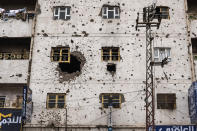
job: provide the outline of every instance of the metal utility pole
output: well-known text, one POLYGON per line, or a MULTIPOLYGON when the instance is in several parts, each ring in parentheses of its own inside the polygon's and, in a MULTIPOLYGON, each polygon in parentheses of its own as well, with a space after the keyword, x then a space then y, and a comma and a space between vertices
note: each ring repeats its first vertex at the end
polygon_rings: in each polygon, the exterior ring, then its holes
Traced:
POLYGON ((108 127, 108 131, 112 131, 112 109, 113 107, 112 102, 113 104, 112 96, 110 96, 108 101, 109 115, 108 127))
POLYGON ((152 35, 151 31, 151 27, 155 27, 159 28, 161 21, 161 17, 157 16, 158 22, 153 22, 153 19, 155 19, 156 7, 156 2, 154 2, 154 4, 148 7, 145 7, 143 10, 143 22, 139 22, 139 12, 136 22, 136 30, 140 27, 146 27, 146 96, 145 100, 146 104, 146 131, 154 131, 155 129, 155 124, 154 120, 155 112, 155 108, 154 104, 155 98, 154 93, 153 76, 153 67, 154 63, 152 60, 152 45, 154 38, 152 35))

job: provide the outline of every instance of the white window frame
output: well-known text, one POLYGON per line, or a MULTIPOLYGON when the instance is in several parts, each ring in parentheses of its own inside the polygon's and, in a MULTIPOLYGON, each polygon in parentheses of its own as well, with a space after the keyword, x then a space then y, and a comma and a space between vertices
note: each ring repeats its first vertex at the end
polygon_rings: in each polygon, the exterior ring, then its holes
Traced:
POLYGON ((114 10, 109 10, 109 7, 107 6, 103 7, 102 8, 102 17, 105 19, 119 19, 120 17, 120 8, 116 6, 113 7, 112 5, 113 9, 114 10), (114 15, 114 18, 109 18, 109 14, 108 13, 109 11, 113 11, 114 15), (116 8, 118 11, 117 15, 116 13, 116 8), (104 10, 106 9, 106 15, 104 11, 104 10), (105 17, 107 18, 104 18, 105 17), (119 18, 116 18, 117 17, 119 18))
POLYGON ((171 48, 159 47, 155 47, 154 50, 154 62, 163 62, 161 61, 165 58, 168 58, 168 62, 172 61, 171 60, 171 48), (164 52, 163 56, 161 55, 160 55, 162 50, 164 50, 164 52))
POLYGON ((57 7, 54 7, 54 13, 53 15, 55 18, 56 16, 59 21, 60 17, 60 13, 65 12, 65 18, 62 20, 69 20, 71 17, 70 13, 68 16, 68 10, 69 8, 71 13, 71 7, 68 6, 62 7, 57 6, 57 7), (65 10, 60 10, 60 8, 65 8, 65 10), (58 11, 56 15, 56 10, 58 8, 58 11), (67 17, 68 17, 68 18, 67 19, 67 17))

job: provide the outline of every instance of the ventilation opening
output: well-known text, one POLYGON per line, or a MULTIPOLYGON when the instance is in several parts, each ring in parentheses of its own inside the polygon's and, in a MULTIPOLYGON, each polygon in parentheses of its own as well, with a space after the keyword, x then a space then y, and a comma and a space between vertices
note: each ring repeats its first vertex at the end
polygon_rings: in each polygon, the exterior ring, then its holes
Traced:
POLYGON ((195 0, 187 0, 188 4, 188 13, 197 13, 197 1, 195 0))
POLYGON ((116 64, 108 64, 107 67, 107 71, 112 72, 116 72, 116 64))
POLYGON ((71 55, 70 62, 71 63, 59 63, 59 68, 60 68, 62 72, 71 73, 78 72, 76 71, 80 72, 81 70, 80 66, 81 64, 81 63, 76 56, 71 55))

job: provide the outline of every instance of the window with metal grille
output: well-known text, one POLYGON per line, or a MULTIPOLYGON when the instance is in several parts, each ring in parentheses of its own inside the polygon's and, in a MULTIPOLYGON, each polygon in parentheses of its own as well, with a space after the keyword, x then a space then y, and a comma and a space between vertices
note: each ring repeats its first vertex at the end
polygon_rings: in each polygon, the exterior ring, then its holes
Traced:
POLYGON ((104 108, 109 108, 107 107, 112 106, 114 108, 121 108, 122 98, 123 96, 121 94, 115 93, 105 93, 101 94, 101 100, 103 109, 104 108))
POLYGON ((70 13, 71 7, 67 6, 63 7, 54 7, 54 19, 60 19, 65 20, 69 20, 71 17, 70 13))
POLYGON ((119 61, 120 59, 120 52, 119 47, 102 47, 102 60, 105 61, 119 61))
POLYGON ((0 108, 4 108, 5 106, 5 100, 6 96, 0 96, 0 108))
POLYGON ((157 94, 157 109, 175 109, 176 107, 176 94, 157 94))
POLYGON ((48 93, 47 96, 47 108, 65 108, 66 106, 65 102, 66 94, 59 93, 53 94, 55 93, 48 93))
POLYGON ((162 59, 163 61, 166 57, 169 63, 170 60, 171 62, 171 49, 170 48, 166 48, 160 47, 162 48, 158 47, 155 47, 154 50, 154 61, 157 62, 162 62, 162 59))
POLYGON ((120 17, 120 7, 116 6, 103 6, 102 9, 102 17, 105 19, 119 19, 120 17))
POLYGON ((59 62, 71 63, 70 62, 70 48, 68 47, 52 47, 51 57, 52 61, 59 62))

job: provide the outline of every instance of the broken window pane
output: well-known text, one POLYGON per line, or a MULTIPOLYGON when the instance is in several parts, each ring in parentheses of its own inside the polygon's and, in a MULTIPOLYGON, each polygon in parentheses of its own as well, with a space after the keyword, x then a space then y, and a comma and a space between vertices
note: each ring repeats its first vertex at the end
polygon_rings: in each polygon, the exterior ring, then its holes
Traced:
POLYGON ((165 60, 163 59, 168 58, 168 61, 171 61, 171 49, 169 48, 165 48, 161 47, 161 48, 156 47, 155 49, 154 47, 154 61, 157 62, 162 62, 162 60, 165 60))

